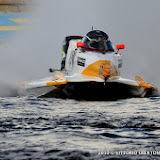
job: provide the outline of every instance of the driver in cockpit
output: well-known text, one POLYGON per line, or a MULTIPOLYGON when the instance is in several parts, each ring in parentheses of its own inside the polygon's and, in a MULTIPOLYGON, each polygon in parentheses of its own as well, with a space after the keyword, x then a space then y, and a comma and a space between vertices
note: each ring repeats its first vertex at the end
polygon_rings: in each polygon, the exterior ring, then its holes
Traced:
POLYGON ((85 50, 87 50, 101 52, 105 53, 106 52, 113 52, 114 50, 114 49, 108 35, 104 32, 99 30, 93 30, 89 32, 84 36, 83 40, 82 38, 82 43, 85 43, 85 50))
POLYGON ((62 52, 63 54, 63 58, 61 64, 61 69, 62 71, 65 67, 65 63, 67 52, 69 45, 69 41, 73 39, 81 39, 83 44, 84 43, 85 43, 85 47, 84 50, 93 51, 102 52, 100 53, 113 52, 114 50, 114 49, 108 35, 104 32, 99 30, 93 30, 89 32, 83 37, 79 36, 69 36, 65 38, 62 52))

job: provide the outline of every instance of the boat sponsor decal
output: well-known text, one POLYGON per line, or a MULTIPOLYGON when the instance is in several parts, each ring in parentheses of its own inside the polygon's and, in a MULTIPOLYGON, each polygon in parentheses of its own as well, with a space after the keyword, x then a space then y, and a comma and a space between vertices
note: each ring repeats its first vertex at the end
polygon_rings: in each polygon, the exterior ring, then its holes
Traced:
POLYGON ((119 75, 118 71, 116 67, 111 61, 100 60, 98 61, 97 61, 88 66, 81 74, 87 76, 99 77, 100 78, 105 79, 105 77, 119 76, 117 75, 119 75))
POLYGON ((118 68, 121 68, 122 66, 122 59, 119 59, 118 62, 118 68))
POLYGON ((85 67, 85 63, 86 59, 79 57, 77 59, 77 65, 85 67))
POLYGON ((99 71, 99 75, 103 77, 101 78, 105 77, 109 77, 111 74, 111 62, 110 61, 106 61, 109 63, 103 63, 100 67, 99 71))

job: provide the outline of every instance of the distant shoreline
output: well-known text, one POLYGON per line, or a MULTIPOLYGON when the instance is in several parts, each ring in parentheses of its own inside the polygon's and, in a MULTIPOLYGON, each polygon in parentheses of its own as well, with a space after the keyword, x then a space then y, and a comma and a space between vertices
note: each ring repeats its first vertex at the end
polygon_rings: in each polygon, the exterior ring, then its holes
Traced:
POLYGON ((28 12, 31 7, 32 3, 31 5, 32 0, 0 0, 0 13, 13 13, 24 12, 28 12))

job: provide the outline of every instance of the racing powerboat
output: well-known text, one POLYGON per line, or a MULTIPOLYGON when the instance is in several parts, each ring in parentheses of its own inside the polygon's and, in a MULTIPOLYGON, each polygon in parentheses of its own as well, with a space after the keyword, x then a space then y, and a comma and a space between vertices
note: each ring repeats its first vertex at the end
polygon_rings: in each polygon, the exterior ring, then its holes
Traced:
POLYGON ((119 44, 114 47, 111 42, 108 35, 104 32, 100 30, 92 30, 83 37, 79 36, 70 36, 66 37, 64 42, 63 49, 63 59, 61 65, 61 70, 57 71, 50 69, 50 71, 53 71, 53 75, 42 79, 24 83, 19 84, 24 87, 21 91, 26 95, 33 95, 38 97, 57 98, 65 98, 83 100, 114 100, 133 97, 145 97, 154 96, 158 93, 158 89, 152 85, 149 84, 143 79, 139 76, 135 76, 135 80, 126 79, 121 77, 120 75, 122 67, 122 54, 118 51, 125 48, 125 44, 119 44))

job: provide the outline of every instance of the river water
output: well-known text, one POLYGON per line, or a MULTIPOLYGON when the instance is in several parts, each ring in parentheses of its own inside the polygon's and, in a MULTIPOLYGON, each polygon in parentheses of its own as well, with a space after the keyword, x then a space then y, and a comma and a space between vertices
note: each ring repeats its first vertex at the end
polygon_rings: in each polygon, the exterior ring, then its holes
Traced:
POLYGON ((136 98, 113 101, 102 101, 100 102, 68 100, 56 99, 53 98, 49 99, 40 99, 30 96, 32 97, 6 97, 0 98, 0 159, 16 160, 35 159, 58 159, 62 160, 66 159, 70 160, 72 159, 81 160, 85 159, 89 160, 98 159, 147 159, 159 159, 160 153, 160 97, 144 98, 136 98))

